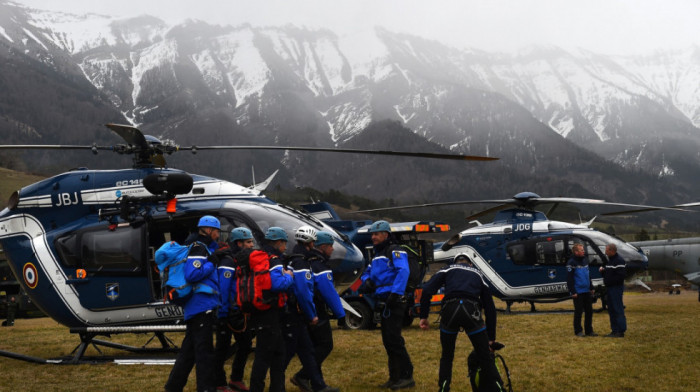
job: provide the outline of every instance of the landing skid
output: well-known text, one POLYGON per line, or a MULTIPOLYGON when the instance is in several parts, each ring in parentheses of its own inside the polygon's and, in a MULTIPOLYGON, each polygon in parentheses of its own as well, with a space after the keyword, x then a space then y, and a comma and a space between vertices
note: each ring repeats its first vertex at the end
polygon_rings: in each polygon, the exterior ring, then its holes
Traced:
POLYGON ((109 362, 124 364, 146 363, 153 364, 174 364, 174 357, 165 357, 161 356, 148 358, 143 354, 154 354, 177 353, 180 349, 164 333, 169 332, 184 332, 186 328, 184 325, 163 325, 161 326, 136 326, 114 327, 88 327, 74 328, 69 331, 79 335, 81 341, 68 356, 49 359, 34 357, 2 350, 0 350, 0 356, 42 364, 93 364, 109 362), (130 333, 153 334, 143 346, 139 347, 126 345, 98 339, 95 337, 130 333), (112 348, 138 354, 134 357, 124 356, 104 355, 98 346, 112 348), (97 356, 85 356, 85 352, 91 344, 101 355, 97 356), (160 343, 160 347, 146 347, 157 338, 160 343))
MULTIPOLYGON (((568 313, 573 313, 573 309, 552 310, 540 311, 536 309, 535 303, 557 303, 573 299, 570 297, 565 297, 553 299, 541 299, 533 300, 521 299, 503 300, 506 304, 506 309, 497 309, 497 311, 507 314, 545 314, 568 313), (511 306, 516 302, 520 303, 527 302, 530 304, 530 311, 512 311, 511 306)), ((597 313, 606 309, 604 302, 602 309, 593 309, 593 312, 597 313)), ((597 301, 594 299, 593 304, 597 301)))

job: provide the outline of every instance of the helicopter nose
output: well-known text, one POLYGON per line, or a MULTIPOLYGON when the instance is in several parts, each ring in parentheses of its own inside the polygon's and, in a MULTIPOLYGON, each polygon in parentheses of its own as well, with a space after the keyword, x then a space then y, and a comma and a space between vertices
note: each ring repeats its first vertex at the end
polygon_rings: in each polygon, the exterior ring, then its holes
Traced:
POLYGON ((640 252, 636 254, 636 257, 632 257, 627 260, 625 267, 628 275, 632 275, 646 270, 648 269, 648 257, 640 252))
POLYGON ((348 286, 356 280, 363 272, 365 265, 365 260, 360 250, 353 244, 349 242, 340 242, 336 241, 334 244, 334 249, 329 262, 330 266, 333 271, 333 274, 336 285, 344 286, 348 286))

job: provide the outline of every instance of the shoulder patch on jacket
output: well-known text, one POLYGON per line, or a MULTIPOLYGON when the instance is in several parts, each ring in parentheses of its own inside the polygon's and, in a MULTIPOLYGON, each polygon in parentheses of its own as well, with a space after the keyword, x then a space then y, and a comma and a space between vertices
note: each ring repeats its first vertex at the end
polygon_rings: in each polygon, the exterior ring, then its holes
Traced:
POLYGON ((194 260, 192 264, 194 268, 200 268, 202 264, 201 261, 197 260, 194 260))
POLYGON ((401 257, 401 253, 403 252, 397 251, 393 251, 393 257, 397 258, 401 257))

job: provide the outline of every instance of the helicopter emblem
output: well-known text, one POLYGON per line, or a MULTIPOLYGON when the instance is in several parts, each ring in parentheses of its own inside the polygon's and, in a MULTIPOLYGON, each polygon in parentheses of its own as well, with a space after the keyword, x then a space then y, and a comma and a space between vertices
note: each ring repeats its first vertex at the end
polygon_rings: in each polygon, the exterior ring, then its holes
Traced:
POLYGON ((105 288, 107 298, 108 298, 113 301, 117 300, 119 296, 119 283, 107 283, 106 286, 106 290, 105 288))

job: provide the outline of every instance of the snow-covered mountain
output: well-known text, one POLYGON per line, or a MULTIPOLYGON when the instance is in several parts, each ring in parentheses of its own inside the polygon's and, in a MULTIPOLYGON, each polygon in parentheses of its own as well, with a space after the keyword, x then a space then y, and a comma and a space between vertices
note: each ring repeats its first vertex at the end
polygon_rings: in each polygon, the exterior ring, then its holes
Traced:
POLYGON ((374 121, 394 119, 425 139, 460 153, 497 155, 526 173, 534 174, 551 169, 550 153, 570 154, 573 144, 629 169, 659 177, 673 177, 689 182, 700 168, 700 48, 632 57, 608 57, 585 51, 568 52, 556 47, 534 47, 513 56, 472 50, 457 50, 433 41, 380 29, 342 40, 330 31, 315 31, 291 27, 213 26, 196 20, 172 27, 149 15, 122 21, 99 15, 73 15, 32 10, 0 0, 0 50, 30 57, 58 71, 82 74, 103 98, 132 122, 163 137, 172 137, 184 144, 213 140, 242 138, 251 143, 273 143, 339 145, 352 141, 374 121), (192 126, 205 121, 229 127, 209 134, 192 131, 192 126))

